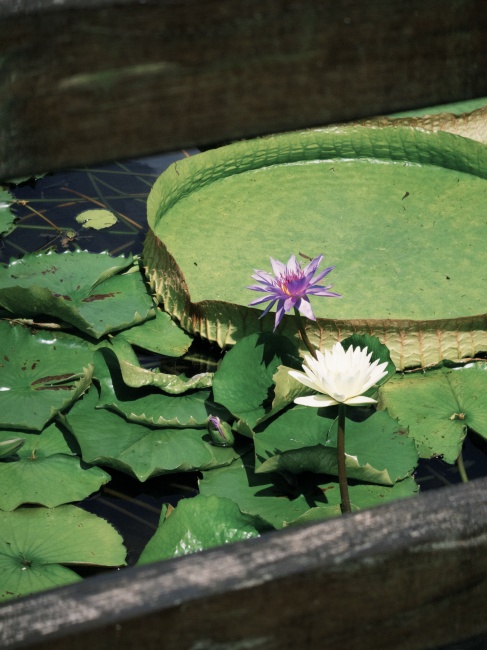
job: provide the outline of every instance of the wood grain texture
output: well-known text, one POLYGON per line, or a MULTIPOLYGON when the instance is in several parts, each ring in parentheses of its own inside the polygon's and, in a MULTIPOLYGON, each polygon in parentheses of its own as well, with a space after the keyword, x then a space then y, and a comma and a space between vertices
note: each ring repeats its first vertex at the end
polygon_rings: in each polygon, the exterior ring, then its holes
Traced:
POLYGON ((394 0, 371 0, 238 0, 230 3, 223 0, 95 1, 18 0, 2 4, 0 41, 0 178, 261 134, 359 118, 406 109, 487 95, 487 48, 487 3, 483 0, 394 0))
POLYGON ((285 530, 256 539, 181 558, 103 576, 0 606, 0 644, 2 648, 24 647, 57 650, 63 648, 100 650, 117 649, 214 650, 280 650, 295 649, 400 650, 425 649, 487 632, 487 478, 324 522, 285 530))

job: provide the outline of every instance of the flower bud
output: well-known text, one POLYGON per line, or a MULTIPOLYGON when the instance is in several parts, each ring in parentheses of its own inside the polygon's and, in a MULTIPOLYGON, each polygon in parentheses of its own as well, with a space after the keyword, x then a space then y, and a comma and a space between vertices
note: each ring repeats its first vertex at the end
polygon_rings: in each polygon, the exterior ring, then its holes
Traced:
POLYGON ((208 419, 208 431, 209 431, 212 443, 218 446, 232 446, 234 442, 234 436, 232 432, 230 424, 219 419, 219 417, 210 415, 208 419))

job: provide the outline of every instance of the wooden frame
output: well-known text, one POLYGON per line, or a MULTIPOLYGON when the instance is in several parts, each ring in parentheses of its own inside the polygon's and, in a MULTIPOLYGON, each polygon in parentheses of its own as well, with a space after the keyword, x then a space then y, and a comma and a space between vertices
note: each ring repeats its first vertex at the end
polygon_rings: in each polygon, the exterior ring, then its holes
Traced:
MULTIPOLYGON (((131 0, 18 0, 0 5, 0 177, 4 177, 309 126, 487 95, 487 5, 484 0, 243 0, 164 0, 141 3, 131 0)), ((108 574, 0 606, 0 645, 5 648, 152 648, 204 650, 284 649, 288 648, 409 649, 429 648, 487 633, 487 478, 367 511, 174 560, 108 574)))
POLYGON ((245 137, 365 117, 487 95, 487 4, 482 0, 263 0, 146 0, 11 0, 0 4, 0 178, 245 137))
POLYGON ((329 521, 272 533, 256 539, 168 561, 108 574, 0 606, 0 644, 2 648, 97 650, 119 649, 212 650, 250 648, 266 650, 306 649, 405 650, 430 648, 487 632, 487 478, 462 486, 451 487, 329 521))

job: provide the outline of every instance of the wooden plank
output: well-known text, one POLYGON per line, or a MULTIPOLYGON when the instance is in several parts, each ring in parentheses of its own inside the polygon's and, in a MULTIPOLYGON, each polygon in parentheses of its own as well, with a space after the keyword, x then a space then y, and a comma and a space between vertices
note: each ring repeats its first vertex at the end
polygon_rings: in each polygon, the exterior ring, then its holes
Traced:
POLYGON ((212 650, 285 650, 290 649, 405 650, 422 649, 487 633, 487 481, 483 478, 467 485, 451 487, 343 517, 303 527, 292 528, 244 542, 177 559, 88 579, 83 582, 0 606, 0 644, 2 648, 97 650, 119 649, 212 650))
POLYGON ((487 95, 487 3, 483 0, 394 0, 234 0, 149 0, 145 2, 105 0, 17 0, 0 4, 1 29, 0 34, 0 178, 89 163, 370 116, 400 110, 487 95))

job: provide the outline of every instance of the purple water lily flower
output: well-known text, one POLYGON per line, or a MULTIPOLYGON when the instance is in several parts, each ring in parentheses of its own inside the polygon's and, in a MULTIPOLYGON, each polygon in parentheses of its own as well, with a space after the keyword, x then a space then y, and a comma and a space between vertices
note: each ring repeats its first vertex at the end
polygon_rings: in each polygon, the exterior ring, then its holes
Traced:
POLYGON ((312 295, 328 297, 341 297, 340 295, 329 291, 332 285, 322 286, 316 284, 336 267, 330 267, 314 275, 323 259, 323 255, 316 256, 304 269, 293 254, 286 265, 272 258, 270 260, 275 278, 267 272, 256 270, 252 278, 261 283, 260 285, 253 285, 246 288, 270 294, 252 301, 249 306, 255 305, 270 301, 260 318, 264 317, 277 301, 277 306, 274 330, 276 329, 284 314, 296 307, 305 317, 316 321, 308 296, 312 295))

